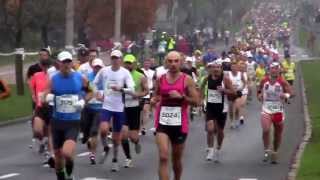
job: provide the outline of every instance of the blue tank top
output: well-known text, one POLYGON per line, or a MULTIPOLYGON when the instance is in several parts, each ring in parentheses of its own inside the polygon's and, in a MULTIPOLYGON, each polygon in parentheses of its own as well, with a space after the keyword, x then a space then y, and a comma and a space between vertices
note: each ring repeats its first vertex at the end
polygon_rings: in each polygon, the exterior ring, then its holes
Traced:
POLYGON ((78 101, 81 97, 82 90, 83 84, 82 80, 82 76, 80 73, 76 72, 71 72, 68 76, 64 76, 59 72, 52 77, 52 82, 51 89, 52 87, 52 92, 55 96, 55 104, 53 110, 53 119, 55 120, 72 121, 80 121, 81 113, 81 111, 73 107, 73 104, 78 101))

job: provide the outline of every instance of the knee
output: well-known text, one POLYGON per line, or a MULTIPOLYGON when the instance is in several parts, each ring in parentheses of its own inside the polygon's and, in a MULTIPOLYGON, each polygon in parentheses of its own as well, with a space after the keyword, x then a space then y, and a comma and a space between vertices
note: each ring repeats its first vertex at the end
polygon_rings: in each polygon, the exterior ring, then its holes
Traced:
POLYGON ((168 153, 166 152, 161 152, 159 156, 160 163, 163 164, 167 164, 169 160, 168 153))

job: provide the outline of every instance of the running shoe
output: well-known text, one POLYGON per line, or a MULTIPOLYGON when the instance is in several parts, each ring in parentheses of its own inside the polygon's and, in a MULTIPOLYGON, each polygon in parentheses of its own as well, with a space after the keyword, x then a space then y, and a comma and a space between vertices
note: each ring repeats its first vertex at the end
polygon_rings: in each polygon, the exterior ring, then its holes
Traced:
POLYGON ((113 161, 112 164, 112 166, 111 171, 114 172, 118 172, 120 169, 119 165, 117 161, 113 161))
POLYGON ((91 153, 89 157, 89 158, 91 165, 95 165, 96 163, 96 161, 95 154, 91 153))
POLYGON ((130 168, 133 167, 132 160, 130 159, 125 159, 124 167, 126 168, 130 168))
POLYGON ((278 164, 278 156, 277 152, 272 152, 271 155, 271 164, 278 164))
POLYGON ((265 150, 263 158, 263 162, 268 162, 270 159, 270 150, 265 150))
POLYGON ((102 154, 101 157, 99 164, 104 164, 105 160, 107 159, 108 155, 110 149, 109 146, 105 146, 102 154))
POLYGON ((144 128, 142 128, 141 132, 142 133, 140 134, 145 136, 146 134, 146 129, 144 128))
POLYGON ((214 154, 214 161, 215 163, 219 163, 221 159, 221 150, 219 150, 217 149, 214 154))
POLYGON ((208 161, 212 161, 214 156, 214 149, 212 148, 208 148, 207 153, 206 160, 208 161))

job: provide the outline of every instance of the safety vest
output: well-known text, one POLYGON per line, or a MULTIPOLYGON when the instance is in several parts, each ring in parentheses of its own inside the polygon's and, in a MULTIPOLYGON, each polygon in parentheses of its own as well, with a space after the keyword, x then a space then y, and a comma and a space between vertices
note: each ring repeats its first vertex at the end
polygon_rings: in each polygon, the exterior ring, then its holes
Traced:
POLYGON ((295 64, 294 62, 290 62, 290 63, 286 61, 283 61, 282 64, 283 67, 286 72, 284 74, 285 79, 288 80, 294 80, 295 78, 295 64))

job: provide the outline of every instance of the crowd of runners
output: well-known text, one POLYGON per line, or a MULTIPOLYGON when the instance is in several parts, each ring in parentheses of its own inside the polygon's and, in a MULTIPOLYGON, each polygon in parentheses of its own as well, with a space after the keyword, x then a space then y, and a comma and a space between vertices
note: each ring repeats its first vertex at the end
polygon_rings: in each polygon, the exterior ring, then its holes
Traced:
MULTIPOLYGON (((88 49, 84 47, 78 50, 77 58, 67 51, 60 51, 54 59, 54 63, 50 62, 50 52, 46 49, 41 49, 39 53, 39 62, 29 68, 27 75, 32 96, 34 113, 32 122, 33 136, 39 143, 39 153, 46 155, 47 159, 45 163, 56 171, 57 180, 73 179, 74 156, 78 139, 85 144, 90 152, 88 162, 92 165, 103 164, 111 155, 112 171, 117 173, 120 169, 119 154, 123 152, 126 158, 124 162, 124 168, 134 168, 134 158, 131 147, 138 156, 144 151, 139 139, 148 134, 146 130, 148 123, 154 123, 154 132, 150 135, 155 137, 158 150, 154 155, 159 157, 158 175, 161 180, 168 180, 170 172, 169 165, 171 160, 175 180, 181 179, 183 167, 182 159, 189 130, 194 118, 204 119, 207 142, 207 148, 204 160, 209 161, 220 162, 223 145, 225 127, 233 129, 238 129, 247 123, 246 105, 256 98, 261 102, 261 123, 264 152, 261 152, 261 159, 265 162, 277 163, 279 150, 282 138, 285 116, 284 109, 285 103, 290 103, 290 99, 293 95, 292 87, 295 77, 295 63, 290 60, 290 47, 288 42, 290 38, 290 23, 282 17, 281 10, 267 4, 263 4, 251 13, 252 23, 245 27, 241 36, 235 38, 232 46, 219 54, 212 47, 194 50, 191 56, 178 51, 175 47, 164 47, 159 66, 154 58, 139 59, 132 54, 115 49, 110 54, 109 63, 101 57, 96 49, 88 49), (97 148, 102 148, 103 154, 97 155, 97 148), (272 126, 274 134, 270 139, 272 126)), ((4 85, 0 85, 0 97, 9 96, 2 93, 10 90, 4 85)))

